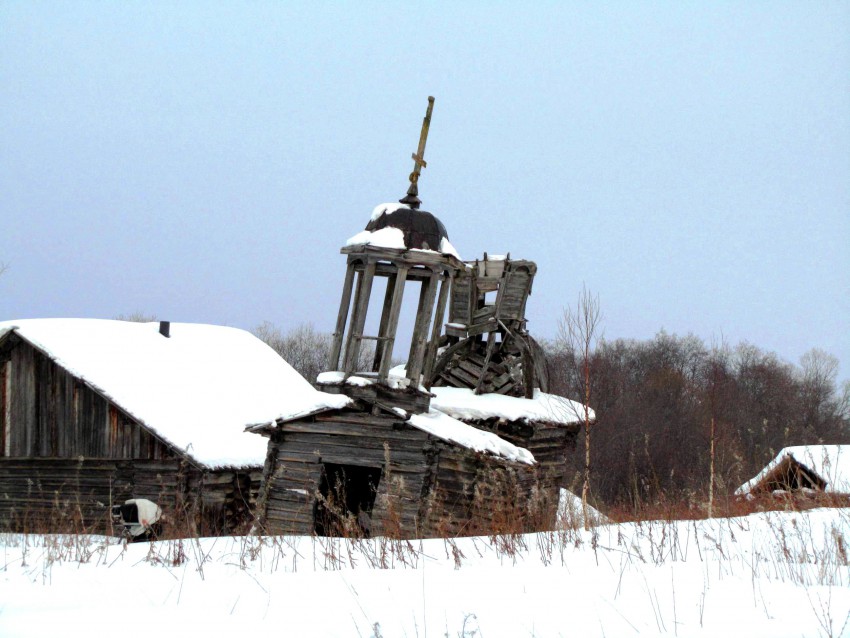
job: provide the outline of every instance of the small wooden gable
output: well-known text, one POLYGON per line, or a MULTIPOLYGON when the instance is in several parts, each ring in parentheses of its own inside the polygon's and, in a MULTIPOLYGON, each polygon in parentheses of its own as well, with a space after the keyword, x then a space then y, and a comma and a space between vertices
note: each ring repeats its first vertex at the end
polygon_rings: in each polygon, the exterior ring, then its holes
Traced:
POLYGON ((786 447, 752 479, 735 490, 737 495, 755 495, 772 492, 779 490, 792 492, 804 490, 811 490, 845 495, 850 494, 850 445, 811 445, 786 447))

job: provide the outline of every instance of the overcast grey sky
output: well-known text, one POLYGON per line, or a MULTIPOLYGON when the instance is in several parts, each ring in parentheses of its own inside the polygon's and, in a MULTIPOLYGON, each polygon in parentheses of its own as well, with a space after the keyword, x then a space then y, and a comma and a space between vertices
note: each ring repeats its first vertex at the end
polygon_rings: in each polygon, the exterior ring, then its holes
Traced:
POLYGON ((305 322, 332 329, 345 265, 338 248, 364 226, 374 205, 403 196, 428 94, 437 98, 420 189, 425 208, 439 216, 463 258, 506 252, 538 262, 539 270, 529 307, 530 329, 537 337, 553 337, 562 308, 575 301, 583 282, 602 299, 606 338, 650 338, 658 331, 753 343, 793 362, 814 346, 840 357, 843 379, 850 373, 850 3, 593 3, 398 3, 46 3, 0 2, 0 260, 10 267, 0 279, 0 319, 67 316, 108 318, 140 310, 163 319, 253 327, 266 319, 286 328, 305 322))

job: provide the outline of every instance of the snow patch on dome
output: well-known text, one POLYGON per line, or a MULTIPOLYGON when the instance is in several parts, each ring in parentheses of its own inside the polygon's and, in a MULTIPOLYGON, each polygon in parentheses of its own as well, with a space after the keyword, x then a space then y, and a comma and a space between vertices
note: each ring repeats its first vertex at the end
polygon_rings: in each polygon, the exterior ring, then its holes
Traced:
POLYGON ((374 221, 380 218, 384 214, 390 214, 402 208, 407 208, 406 205, 399 203, 383 203, 374 208, 369 221, 374 221))
POLYGON ((390 227, 386 227, 375 231, 362 231, 353 236, 346 241, 346 246, 363 245, 369 245, 384 248, 388 248, 404 250, 406 248, 403 231, 397 228, 390 227))

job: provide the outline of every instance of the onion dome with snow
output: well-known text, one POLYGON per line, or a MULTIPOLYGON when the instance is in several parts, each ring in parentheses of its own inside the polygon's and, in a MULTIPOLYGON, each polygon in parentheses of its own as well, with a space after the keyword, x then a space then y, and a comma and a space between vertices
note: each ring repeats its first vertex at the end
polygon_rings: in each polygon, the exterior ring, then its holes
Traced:
POLYGON ((379 204, 373 212, 365 230, 352 237, 346 242, 346 246, 365 245, 402 250, 423 250, 436 252, 460 258, 457 252, 449 241, 448 234, 444 225, 436 216, 429 212, 414 209, 401 203, 379 204))
POLYGON ((419 210, 421 203, 418 193, 418 182, 421 169, 427 165, 424 159, 424 154, 434 101, 434 97, 429 97, 427 111, 423 123, 417 152, 413 153, 414 167, 409 177, 410 184, 406 194, 398 203, 381 204, 375 207, 365 230, 350 238, 342 252, 351 253, 350 247, 364 246, 403 251, 413 250, 434 252, 460 260, 459 255, 449 241, 446 229, 440 220, 430 212, 419 210))
POLYGON ((445 227, 439 219, 429 212, 416 210, 401 205, 380 207, 375 211, 379 213, 377 217, 373 215, 366 227, 367 231, 373 232, 385 228, 397 228, 403 232, 405 247, 429 250, 438 250, 443 239, 449 239, 445 227))
POLYGON ((429 381, 435 359, 451 283, 457 272, 467 268, 449 241, 445 226, 431 213, 419 210, 418 181, 421 170, 425 166, 424 153, 434 98, 429 96, 429 105, 424 119, 417 152, 413 154, 414 168, 410 175, 407 193, 398 203, 382 204, 375 207, 365 229, 347 240, 340 253, 347 255, 346 273, 329 361, 329 376, 320 375, 318 384, 330 392, 343 392, 356 399, 379 405, 400 407, 415 414, 427 413, 430 395, 422 381, 429 381), (407 283, 418 298, 413 333, 408 347, 396 342, 398 324, 407 283), (405 388, 388 378, 395 347, 398 356, 408 353, 405 388), (383 296, 377 334, 368 334, 366 317, 373 297, 383 296), (364 341, 375 353, 367 357, 372 365, 361 365, 364 341), (374 279, 386 281, 373 292, 374 279))

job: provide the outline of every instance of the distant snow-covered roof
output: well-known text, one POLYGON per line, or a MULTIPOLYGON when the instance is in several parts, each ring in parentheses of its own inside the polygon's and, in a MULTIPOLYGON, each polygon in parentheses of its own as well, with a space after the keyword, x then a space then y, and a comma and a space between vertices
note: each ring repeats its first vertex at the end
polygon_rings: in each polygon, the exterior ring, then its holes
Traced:
POLYGON ((0 322, 0 339, 14 331, 76 377, 80 378, 164 439, 202 464, 212 468, 257 466, 264 462, 267 445, 266 438, 244 432, 245 425, 295 418, 348 405, 348 397, 318 392, 272 349, 250 333, 236 328, 197 324, 171 323, 169 339, 159 334, 159 324, 91 319, 32 319, 0 322))
POLYGON ((850 494, 850 445, 811 445, 809 446, 795 446, 783 448, 776 457, 761 470, 756 476, 739 487, 735 493, 741 495, 749 494, 759 485, 766 476, 789 457, 814 472, 826 482, 825 492, 850 494))
MULTIPOLYGON (((570 425, 584 420, 584 408, 583 404, 555 395, 544 393, 536 389, 532 399, 513 397, 493 393, 476 395, 471 389, 450 387, 432 387, 431 392, 435 395, 430 406, 460 420, 482 420, 497 418, 508 421, 544 422, 570 425)), ((589 419, 595 419, 595 412, 589 408, 589 419)))

